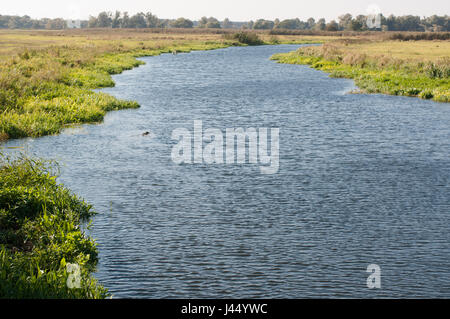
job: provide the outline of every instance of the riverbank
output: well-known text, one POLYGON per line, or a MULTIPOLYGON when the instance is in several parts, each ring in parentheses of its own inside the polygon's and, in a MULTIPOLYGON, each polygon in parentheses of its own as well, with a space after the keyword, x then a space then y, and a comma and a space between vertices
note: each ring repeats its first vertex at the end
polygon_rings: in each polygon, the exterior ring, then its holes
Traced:
POLYGON ((95 214, 90 206, 61 185, 56 183, 57 167, 53 163, 23 158, 12 160, 0 156, 0 298, 104 298, 109 296, 107 290, 97 283, 91 274, 95 269, 97 262, 97 250, 95 242, 80 229, 81 224, 86 222, 95 214))
POLYGON ((97 122, 102 121, 107 111, 139 107, 138 103, 118 99, 106 94, 93 92, 92 89, 115 86, 111 76, 144 64, 135 58, 173 52, 181 53, 196 50, 209 50, 251 44, 310 43, 320 41, 312 37, 308 38, 287 36, 256 35, 253 39, 246 37, 238 37, 231 34, 220 35, 216 34, 169 34, 115 31, 111 30, 98 32, 94 30, 89 32, 67 32, 10 31, 0 33, 0 42, 3 48, 0 52, 3 61, 0 65, 0 141, 12 138, 35 137, 59 133, 67 125, 97 122))
POLYGON ((424 99, 431 99, 438 102, 450 102, 450 55, 450 41, 403 41, 363 40, 349 40, 337 41, 317 47, 306 47, 290 53, 274 55, 270 58, 280 63, 308 65, 314 68, 329 73, 331 77, 349 78, 354 80, 361 93, 379 93, 393 95, 417 97, 424 99))

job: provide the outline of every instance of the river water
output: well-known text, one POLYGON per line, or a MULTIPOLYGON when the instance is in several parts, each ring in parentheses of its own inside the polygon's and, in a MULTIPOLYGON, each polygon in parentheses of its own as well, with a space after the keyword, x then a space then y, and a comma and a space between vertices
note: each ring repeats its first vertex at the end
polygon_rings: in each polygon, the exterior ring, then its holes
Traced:
POLYGON ((24 146, 28 153, 58 160, 62 166, 60 181, 91 203, 99 213, 94 219, 91 234, 99 243, 100 261, 96 277, 117 297, 155 298, 208 297, 286 298, 325 297, 450 297, 450 105, 404 97, 345 94, 355 87, 351 80, 329 78, 326 74, 304 66, 278 64, 268 59, 273 53, 292 51, 299 46, 280 45, 276 46, 242 47, 142 58, 146 65, 113 77, 117 87, 102 90, 120 98, 136 100, 143 106, 139 109, 110 112, 103 123, 65 130, 61 135, 9 141, 5 146, 24 146), (193 129, 194 120, 202 120, 204 128, 279 128, 279 172, 271 175, 260 174, 259 164, 212 165, 204 164, 175 164, 171 158, 171 149, 177 142, 170 137, 175 128, 193 129), (381 289, 367 289, 368 264, 377 264, 381 269, 381 289))

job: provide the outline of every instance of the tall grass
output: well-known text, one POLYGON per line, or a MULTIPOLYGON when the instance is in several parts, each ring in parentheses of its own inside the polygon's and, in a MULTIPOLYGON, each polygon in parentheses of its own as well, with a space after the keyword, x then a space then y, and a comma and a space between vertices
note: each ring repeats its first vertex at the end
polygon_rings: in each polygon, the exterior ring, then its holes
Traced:
POLYGON ((54 163, 31 159, 23 157, 13 160, 0 156, 0 298, 104 298, 108 296, 106 289, 99 285, 91 275, 96 266, 98 255, 95 242, 81 230, 80 225, 94 215, 91 206, 56 182, 57 168, 54 163), (67 283, 69 276, 66 266, 67 262, 77 264, 81 267, 80 288, 69 289, 67 283))
MULTIPOLYGON (((300 64, 305 64, 322 71, 328 72, 333 77, 353 78, 362 92, 419 97, 425 99, 432 99, 439 102, 450 102, 450 57, 445 56, 433 61, 426 58, 417 60, 396 58, 391 55, 373 55, 368 49, 364 51, 365 46, 359 46, 360 50, 352 50, 353 43, 345 41, 336 43, 328 43, 318 47, 301 48, 295 52, 275 55, 271 58, 281 63, 300 64)), ((408 43, 404 43, 404 51, 409 49, 408 43)))

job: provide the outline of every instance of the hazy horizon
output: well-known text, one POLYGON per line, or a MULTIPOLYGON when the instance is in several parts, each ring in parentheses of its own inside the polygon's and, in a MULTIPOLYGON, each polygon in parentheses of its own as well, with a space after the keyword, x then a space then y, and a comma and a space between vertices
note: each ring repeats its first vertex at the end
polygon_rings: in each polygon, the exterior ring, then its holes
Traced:
POLYGON ((48 18, 87 19, 91 15, 95 16, 101 11, 127 11, 131 14, 149 11, 161 18, 169 19, 183 17, 194 20, 198 20, 203 16, 212 16, 222 20, 227 17, 232 21, 247 21, 261 19, 273 20, 277 18, 281 20, 292 18, 306 19, 312 17, 316 19, 324 18, 328 21, 337 18, 340 14, 348 13, 355 15, 368 13, 368 8, 379 8, 380 12, 387 16, 391 14, 397 15, 407 15, 430 16, 434 14, 441 15, 450 15, 450 1, 439 0, 421 1, 391 1, 385 0, 371 1, 364 1, 352 0, 337 2, 329 0, 322 0, 311 2, 304 1, 280 0, 276 2, 264 0, 249 0, 245 1, 231 0, 226 1, 198 0, 185 1, 179 0, 154 0, 150 3, 143 0, 130 0, 125 2, 114 0, 107 1, 103 0, 93 2, 88 0, 62 2, 54 0, 30 1, 17 0, 17 1, 4 3, 0 9, 0 15, 27 15, 33 18, 48 18))

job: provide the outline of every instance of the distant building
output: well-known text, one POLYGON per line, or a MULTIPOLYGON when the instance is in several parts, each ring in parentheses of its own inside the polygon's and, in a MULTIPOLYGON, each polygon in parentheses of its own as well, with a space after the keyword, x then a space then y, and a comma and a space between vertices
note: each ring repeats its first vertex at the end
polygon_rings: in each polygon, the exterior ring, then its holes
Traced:
POLYGON ((79 20, 66 20, 67 28, 70 29, 81 28, 81 21, 79 20))

